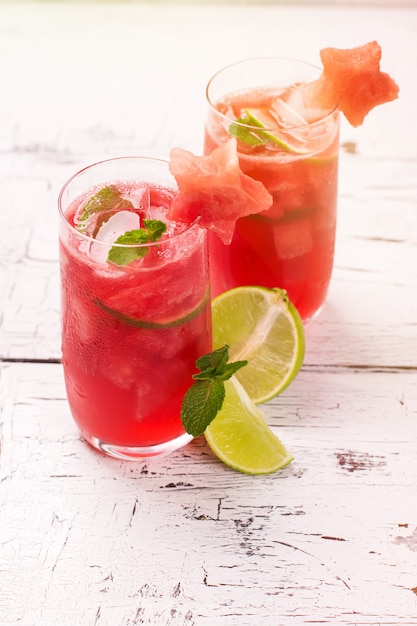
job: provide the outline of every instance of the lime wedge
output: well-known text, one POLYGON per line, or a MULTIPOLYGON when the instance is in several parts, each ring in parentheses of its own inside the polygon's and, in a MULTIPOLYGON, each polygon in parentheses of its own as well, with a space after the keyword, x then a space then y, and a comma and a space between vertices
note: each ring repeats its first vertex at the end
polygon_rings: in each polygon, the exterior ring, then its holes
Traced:
POLYGON ((228 344, 230 361, 249 360, 248 365, 240 370, 235 375, 255 404, 262 403, 281 393, 297 375, 302 366, 305 350, 305 344, 303 324, 297 310, 290 301, 285 290, 267 288, 255 286, 243 286, 228 291, 216 297, 212 303, 213 327, 213 349, 228 344))
POLYGON ((221 409, 204 433, 207 443, 217 457, 228 466, 240 472, 251 474, 263 474, 275 472, 291 462, 293 457, 266 423, 259 408, 252 402, 244 389, 234 376, 225 382, 225 398, 221 409))

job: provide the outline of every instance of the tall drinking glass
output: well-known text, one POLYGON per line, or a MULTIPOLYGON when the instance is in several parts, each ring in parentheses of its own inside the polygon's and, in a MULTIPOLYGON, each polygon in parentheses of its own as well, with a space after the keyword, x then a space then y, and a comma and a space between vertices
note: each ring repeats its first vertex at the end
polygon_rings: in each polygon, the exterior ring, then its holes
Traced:
POLYGON ((320 310, 325 299, 332 272, 335 240, 339 141, 339 115, 337 111, 308 110, 303 106, 302 85, 319 77, 320 69, 303 62, 282 58, 258 58, 245 60, 226 67, 212 77, 206 91, 209 108, 205 128, 205 154, 209 153, 232 136, 236 138, 241 169, 246 174, 262 182, 273 197, 273 204, 267 211, 239 219, 231 245, 225 246, 214 236, 210 236, 212 296, 237 286, 250 284, 284 288, 304 320, 308 320, 320 310))
POLYGON ((183 396, 192 383, 196 358, 211 351, 211 318, 207 235, 198 225, 186 226, 171 222, 168 217, 170 204, 177 190, 166 161, 142 157, 126 157, 97 163, 79 172, 65 184, 59 196, 60 230, 60 257, 62 296, 62 346, 65 383, 71 412, 85 439, 93 446, 114 457, 131 460, 168 454, 189 442, 191 438, 182 427, 180 413, 183 396))

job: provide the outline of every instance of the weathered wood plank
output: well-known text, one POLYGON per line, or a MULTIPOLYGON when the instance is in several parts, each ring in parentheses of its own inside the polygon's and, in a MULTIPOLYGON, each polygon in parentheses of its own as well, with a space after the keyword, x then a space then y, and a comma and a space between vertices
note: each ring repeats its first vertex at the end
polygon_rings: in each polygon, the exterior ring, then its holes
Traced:
POLYGON ((294 463, 278 474, 265 477, 241 476, 216 461, 201 439, 168 458, 144 464, 121 463, 101 456, 81 441, 68 412, 60 365, 14 364, 2 367, 0 380, 1 438, 0 510, 2 582, 0 589, 1 623, 120 624, 253 624, 256 616, 264 624, 326 623, 331 624, 410 624, 417 613, 415 554, 417 547, 416 471, 417 389, 411 373, 305 371, 282 396, 264 407, 266 417, 295 455, 294 463))

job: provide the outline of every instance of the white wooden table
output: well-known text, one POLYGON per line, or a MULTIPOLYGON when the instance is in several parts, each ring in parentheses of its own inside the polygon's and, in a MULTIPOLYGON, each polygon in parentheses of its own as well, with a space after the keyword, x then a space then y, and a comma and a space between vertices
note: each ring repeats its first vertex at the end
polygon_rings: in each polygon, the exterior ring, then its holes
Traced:
POLYGON ((417 625, 417 19, 417 8, 374 8, 282 5, 239 6, 120 3, 10 3, 0 5, 0 626, 130 626, 137 624, 180 626, 291 626, 301 624, 417 625), (66 178, 94 160, 128 154, 167 155, 173 145, 201 152, 205 81, 221 66, 244 57, 270 54, 294 56, 318 62, 320 47, 351 47, 376 38, 383 48, 382 66, 401 85, 400 99, 371 113, 361 128, 342 127, 338 237, 334 274, 328 300, 319 318, 307 327, 307 355, 301 374, 285 393, 264 407, 266 418, 295 456, 295 462, 278 474, 255 478, 233 472, 215 459, 201 438, 169 458, 144 464, 124 463, 103 457, 82 442, 67 406, 60 362, 59 298, 56 197, 66 178))

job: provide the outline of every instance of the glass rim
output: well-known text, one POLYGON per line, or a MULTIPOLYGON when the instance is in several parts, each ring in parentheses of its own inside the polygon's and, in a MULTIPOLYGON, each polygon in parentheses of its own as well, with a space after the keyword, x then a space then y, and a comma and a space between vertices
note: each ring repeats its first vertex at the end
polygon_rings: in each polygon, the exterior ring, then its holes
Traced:
MULTIPOLYGON (((69 177, 63 185, 58 195, 58 212, 61 219, 65 226, 75 235, 79 238, 88 242, 102 245, 106 247, 129 248, 146 248, 165 245, 184 235, 196 226, 198 227, 198 217, 190 224, 175 222, 183 226, 181 230, 156 241, 143 243, 116 243, 101 241, 79 230, 67 220, 62 204, 63 196, 66 191, 74 180, 76 180, 79 176, 97 166, 110 164, 128 160, 137 161, 149 161, 163 165, 169 165, 169 160, 157 157, 138 155, 130 155, 128 156, 121 156, 100 160, 85 166, 69 177)), ((140 180, 140 176, 136 181, 133 177, 129 180, 133 182, 140 180)), ((103 187, 107 184, 103 179, 103 187)), ((150 181, 143 180, 145 183, 150 181)), ((117 176, 115 180, 117 183, 117 176)))
MULTIPOLYGON (((252 62, 273 61, 294 63, 322 72, 322 68, 307 61, 292 57, 270 56, 262 56, 258 57, 247 57, 231 63, 223 67, 213 74, 207 83, 205 93, 207 101, 212 111, 225 121, 246 129, 255 130, 260 131, 258 126, 243 123, 229 117, 225 114, 220 112, 211 98, 209 94, 209 90, 213 83, 222 73, 235 67, 242 66, 243 64, 252 62)), ((285 129, 275 126, 268 126, 262 130, 271 131, 279 129, 280 133, 284 133, 309 128, 317 124, 321 124, 339 112, 337 106, 332 109, 327 109, 322 116, 310 123, 291 126, 285 129)), ((277 86, 280 86, 278 81, 277 86)), ((223 95, 228 95, 228 92, 223 95)))

